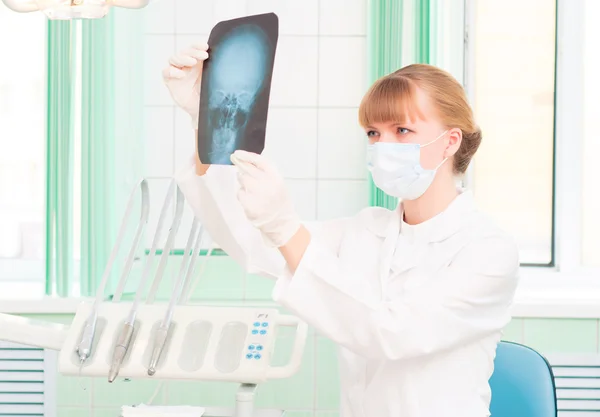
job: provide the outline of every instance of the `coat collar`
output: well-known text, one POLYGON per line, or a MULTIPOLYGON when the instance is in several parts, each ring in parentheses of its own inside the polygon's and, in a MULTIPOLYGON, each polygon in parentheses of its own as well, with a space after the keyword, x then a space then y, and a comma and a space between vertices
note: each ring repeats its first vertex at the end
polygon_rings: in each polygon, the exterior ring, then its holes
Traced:
POLYGON ((461 189, 459 189, 459 194, 445 210, 434 217, 422 223, 415 225, 409 225, 403 221, 403 204, 400 202, 395 210, 386 210, 386 215, 377 215, 372 217, 370 223, 369 228, 372 232, 381 237, 386 237, 391 233, 403 235, 412 240, 424 242, 437 242, 442 241, 450 237, 456 233, 461 229, 468 218, 467 214, 473 211, 475 207, 472 192, 461 189))

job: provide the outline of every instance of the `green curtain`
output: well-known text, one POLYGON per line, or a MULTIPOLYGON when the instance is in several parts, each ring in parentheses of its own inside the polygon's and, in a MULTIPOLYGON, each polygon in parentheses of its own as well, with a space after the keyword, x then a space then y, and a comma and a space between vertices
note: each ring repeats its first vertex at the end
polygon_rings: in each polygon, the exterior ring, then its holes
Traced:
POLYGON ((74 131, 73 127, 76 60, 73 53, 76 39, 73 23, 68 21, 48 21, 47 74, 47 140, 46 151, 47 157, 46 174, 46 286, 45 291, 47 295, 68 296, 73 276, 74 263, 73 254, 73 167, 74 131))
MULTIPOLYGON (((76 295, 93 296, 103 272, 118 231, 125 208, 126 200, 141 172, 143 115, 143 14, 136 10, 113 9, 104 19, 73 21, 48 21, 48 56, 47 197, 46 294, 64 297, 76 295)), ((117 260, 111 278, 112 285, 121 270, 124 253, 117 260)))
MULTIPOLYGON (((116 238, 124 211, 127 197, 140 173, 142 157, 143 101, 141 88, 143 68, 142 55, 143 45, 142 41, 143 29, 140 11, 113 9, 104 19, 84 21, 82 29, 81 154, 81 257, 80 282, 82 295, 91 297, 95 293, 116 238)), ((111 291, 121 270, 123 258, 129 248, 124 246, 112 272, 107 291, 111 291)))
MULTIPOLYGON (((377 79, 411 63, 430 63, 430 4, 432 0, 372 0, 369 2, 368 49, 370 67, 368 71, 369 85, 377 79)), ((397 199, 386 194, 376 186, 370 178, 370 190, 369 205, 394 209, 397 204, 397 199)))
MULTIPOLYGON (((463 66, 462 60, 463 54, 464 2, 461 0, 369 0, 368 39, 368 80, 370 84, 381 77, 412 63, 427 63, 439 66, 449 71, 461 81, 463 66)), ((394 209, 397 205, 397 199, 386 194, 374 185, 370 178, 369 205, 394 209)))
POLYGON ((101 276, 110 253, 110 243, 114 238, 114 231, 112 226, 115 222, 114 203, 114 193, 111 188, 115 181, 115 174, 110 160, 114 152, 114 67, 114 56, 113 41, 114 21, 113 14, 109 13, 104 19, 86 20, 82 22, 81 103, 81 259, 80 275, 82 295, 92 295, 97 282, 101 276))

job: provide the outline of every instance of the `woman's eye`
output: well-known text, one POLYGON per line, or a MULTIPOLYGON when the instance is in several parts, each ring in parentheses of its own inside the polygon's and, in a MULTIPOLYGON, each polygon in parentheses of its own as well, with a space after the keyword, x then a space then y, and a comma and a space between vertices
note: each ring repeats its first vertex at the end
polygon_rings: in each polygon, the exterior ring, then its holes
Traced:
POLYGON ((367 131, 367 135, 368 137, 372 137, 376 135, 378 133, 374 131, 367 131))
POLYGON ((398 127, 398 133, 402 135, 406 135, 406 134, 410 133, 410 130, 405 128, 400 127, 399 129, 398 127))

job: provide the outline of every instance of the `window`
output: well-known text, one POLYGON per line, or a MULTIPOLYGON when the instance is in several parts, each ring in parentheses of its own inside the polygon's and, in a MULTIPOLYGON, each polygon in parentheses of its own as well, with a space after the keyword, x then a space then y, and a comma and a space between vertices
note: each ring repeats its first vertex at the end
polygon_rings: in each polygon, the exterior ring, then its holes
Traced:
POLYGON ((585 4, 584 57, 583 61, 584 71, 584 132, 583 155, 583 180, 582 203, 583 210, 582 231, 583 265, 590 267, 600 267, 600 194, 599 190, 600 176, 600 128, 598 122, 600 115, 600 106, 597 101, 600 96, 600 57, 598 53, 598 47, 600 40, 600 27, 597 22, 600 17, 600 2, 596 0, 585 0, 585 4))
POLYGON ((467 87, 470 92, 476 118, 483 132, 483 140, 470 172, 471 186, 479 207, 492 215, 500 225, 517 237, 521 250, 522 264, 553 265, 554 163, 554 145, 556 18, 556 0, 479 0, 471 2, 473 27, 469 31, 469 38, 472 39, 467 87))
POLYGON ((22 14, 13 12, 0 2, 0 41, 3 63, 0 67, 0 279, 19 281, 35 280, 42 281, 44 274, 45 242, 45 168, 46 54, 46 17, 41 13, 22 14))

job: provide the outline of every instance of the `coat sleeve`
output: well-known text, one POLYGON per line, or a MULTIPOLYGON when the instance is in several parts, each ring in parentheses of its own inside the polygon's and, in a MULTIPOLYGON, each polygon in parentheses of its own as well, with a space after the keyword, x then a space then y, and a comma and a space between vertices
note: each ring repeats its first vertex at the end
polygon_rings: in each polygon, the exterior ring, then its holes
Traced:
POLYGON ((352 283, 364 281, 357 277, 346 279, 355 273, 341 262, 337 256, 315 240, 311 243, 294 275, 278 281, 273 297, 327 337, 357 354, 367 358, 385 358, 389 360, 399 360, 432 354, 466 344, 503 329, 510 320, 510 309, 516 288, 519 264, 517 247, 511 239, 497 236, 480 239, 462 249, 453 262, 433 278, 395 298, 379 298, 352 283))
MULTIPOLYGON (((194 214, 198 218, 214 241, 233 259, 244 268, 245 272, 261 275, 265 277, 276 279, 285 275, 285 260, 276 248, 269 247, 264 242, 260 233, 247 219, 237 197, 239 186, 236 167, 223 165, 214 165, 209 168, 205 175, 198 176, 195 171, 194 162, 192 158, 189 164, 177 173, 174 177, 186 200, 194 214)), ((306 227, 313 233, 319 233, 328 237, 324 241, 324 245, 330 250, 336 252, 346 224, 345 218, 326 222, 305 223, 306 227)))

